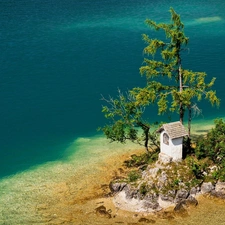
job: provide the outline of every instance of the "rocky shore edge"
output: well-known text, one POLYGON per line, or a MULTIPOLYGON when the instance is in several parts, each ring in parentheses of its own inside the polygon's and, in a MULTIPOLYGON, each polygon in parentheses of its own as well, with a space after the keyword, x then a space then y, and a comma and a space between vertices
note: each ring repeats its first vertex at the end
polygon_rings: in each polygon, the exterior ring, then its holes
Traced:
POLYGON ((136 212, 157 212, 167 208, 172 207, 174 211, 184 211, 190 206, 198 206, 198 196, 203 195, 209 195, 220 198, 225 199, 225 182, 219 182, 219 180, 216 184, 212 184, 212 182, 204 182, 201 186, 192 188, 191 190, 187 190, 183 189, 177 191, 174 197, 167 195, 162 194, 154 195, 146 195, 143 199, 138 190, 133 188, 128 184, 124 183, 110 183, 110 189, 114 197, 113 201, 116 206, 117 207, 124 210, 136 212))
POLYGON ((223 199, 225 199, 225 182, 204 182, 197 186, 193 187, 189 189, 180 185, 181 189, 175 190, 171 189, 167 191, 167 193, 153 191, 148 191, 147 193, 143 193, 142 186, 143 182, 153 185, 151 184, 155 183, 162 191, 164 184, 168 183, 167 182, 168 178, 164 172, 164 169, 170 169, 171 159, 161 154, 158 160, 154 165, 147 169, 142 172, 142 183, 138 185, 132 185, 128 183, 115 180, 111 181, 109 185, 110 190, 113 197, 113 202, 116 207, 122 210, 133 212, 148 213, 153 213, 161 211, 170 208, 175 212, 185 213, 189 207, 198 205, 198 196, 203 195, 209 195, 223 199))

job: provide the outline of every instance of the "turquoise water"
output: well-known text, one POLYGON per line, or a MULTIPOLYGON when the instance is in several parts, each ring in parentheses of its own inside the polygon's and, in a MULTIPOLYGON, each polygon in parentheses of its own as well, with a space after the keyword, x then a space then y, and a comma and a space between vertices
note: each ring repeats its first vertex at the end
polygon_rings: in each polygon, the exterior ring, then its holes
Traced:
MULTIPOLYGON (((223 90, 224 85, 225 61, 223 56, 225 51, 225 2, 221 0, 211 1, 169 1, 133 0, 123 1, 109 0, 84 1, 70 0, 58 1, 20 0, 6 0, 0 2, 0 104, 0 178, 15 174, 50 161, 66 160, 68 155, 67 149, 78 137, 91 137, 96 134, 96 129, 105 123, 101 110, 101 95, 115 95, 118 87, 123 91, 145 83, 139 74, 139 68, 142 64, 144 43, 141 39, 141 33, 154 34, 144 25, 144 19, 149 18, 162 22, 166 21, 170 18, 169 7, 173 6, 175 10, 181 14, 185 27, 186 34, 190 37, 189 52, 184 55, 184 65, 195 71, 205 71, 209 78, 217 77, 215 88, 222 101, 219 110, 204 102, 199 105, 203 110, 204 117, 196 118, 202 120, 224 115, 225 109, 224 102, 225 96, 223 90)), ((153 120, 158 119, 156 114, 148 116, 153 120)), ((76 145, 75 145, 72 152, 76 152, 76 145)))
MULTIPOLYGON (((208 74, 209 80, 213 77, 217 77, 215 88, 221 100, 220 109, 212 108, 206 101, 199 104, 203 111, 203 115, 193 120, 195 131, 200 132, 205 130, 215 117, 224 116, 225 109, 224 102, 224 84, 225 64, 224 56, 225 48, 225 0, 195 0, 185 1, 119 0, 98 0, 94 1, 86 0, 81 1, 75 0, 48 0, 44 1, 34 0, 5 0, 0 2, 0 154, 0 224, 59 224, 55 220, 60 220, 60 214, 56 215, 57 210, 61 210, 62 214, 70 212, 61 202, 61 194, 65 192, 68 198, 73 198, 78 189, 88 185, 89 180, 95 182, 96 170, 109 169, 110 165, 104 165, 104 159, 127 152, 137 147, 126 145, 109 144, 101 134, 97 133, 96 129, 105 123, 101 110, 101 95, 115 95, 118 87, 124 91, 130 88, 144 84, 144 80, 139 76, 139 69, 144 57, 142 52, 145 45, 141 39, 141 33, 156 35, 145 26, 144 21, 147 17, 162 22, 167 22, 170 15, 168 11, 170 6, 180 13, 185 24, 185 32, 190 38, 189 50, 184 56, 184 66, 195 71, 204 71, 208 74)), ((160 120, 156 113, 149 113, 149 120, 160 120)), ((216 224, 216 217, 212 222, 216 224)))

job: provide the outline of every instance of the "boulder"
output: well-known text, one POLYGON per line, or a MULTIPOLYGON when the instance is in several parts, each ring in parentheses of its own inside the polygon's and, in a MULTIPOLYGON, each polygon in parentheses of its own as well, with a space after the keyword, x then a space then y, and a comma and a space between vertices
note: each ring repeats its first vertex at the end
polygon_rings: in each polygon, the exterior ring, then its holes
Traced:
POLYGON ((197 201, 195 197, 194 199, 194 197, 190 195, 185 201, 186 201, 186 205, 188 205, 189 207, 189 205, 193 206, 197 206, 198 205, 198 201, 197 201))
POLYGON ((127 200, 128 199, 132 199, 133 198, 137 199, 138 197, 139 190, 135 188, 130 186, 131 185, 126 185, 123 189, 125 192, 127 200))
POLYGON ((159 206, 163 208, 166 208, 174 205, 174 197, 170 195, 160 194, 158 200, 159 206))
POLYGON ((225 197, 225 182, 221 182, 219 180, 215 186, 215 189, 211 191, 211 195, 215 196, 216 197, 224 199, 225 197))
POLYGON ((157 221, 150 219, 145 218, 141 218, 137 221, 140 223, 154 223, 157 221))
POLYGON ((175 200, 174 199, 173 197, 168 195, 160 194, 160 197, 162 201, 172 202, 171 203, 175 200))
POLYGON ((186 199, 189 195, 189 191, 188 191, 184 189, 180 189, 182 190, 178 190, 174 201, 176 202, 174 203, 177 203, 181 201, 186 199))
POLYGON ((215 187, 215 191, 218 192, 222 193, 220 194, 225 194, 225 182, 220 182, 218 181, 215 187))
POLYGON ((167 164, 171 163, 173 158, 163 153, 159 153, 158 158, 158 162, 162 164, 167 164))
POLYGON ((100 206, 95 209, 96 213, 96 215, 100 216, 101 217, 109 218, 110 220, 111 216, 112 215, 108 212, 110 211, 107 211, 105 206, 102 205, 100 206))
POLYGON ((201 193, 204 194, 210 193, 211 191, 215 189, 214 185, 210 182, 204 182, 201 186, 201 193))
POLYGON ((217 192, 214 190, 212 190, 210 194, 213 196, 223 199, 225 199, 225 194, 221 192, 217 192))
POLYGON ((175 212, 183 214, 187 212, 186 207, 186 200, 183 200, 178 203, 176 205, 174 209, 175 212))
POLYGON ((143 206, 144 204, 144 208, 156 210, 155 211, 161 210, 161 208, 158 202, 152 201, 144 201, 143 206))
POLYGON ((192 196, 190 196, 186 199, 184 199, 177 203, 174 209, 174 211, 182 214, 186 214, 187 212, 187 207, 190 206, 196 206, 198 205, 198 201, 192 196))
POLYGON ((158 195, 154 194, 151 194, 150 193, 146 194, 146 195, 143 200, 144 200, 144 207, 154 209, 152 210, 157 210, 161 209, 158 202, 158 195))
POLYGON ((190 191, 190 195, 196 195, 197 193, 197 188, 196 187, 192 187, 190 191))
POLYGON ((159 195, 161 200, 163 201, 170 202, 172 202, 170 203, 174 202, 174 199, 176 195, 176 191, 174 190, 169 190, 167 194, 161 194, 159 195))
POLYGON ((109 185, 110 190, 112 193, 116 193, 122 191, 127 184, 128 183, 118 183, 111 181, 109 185))

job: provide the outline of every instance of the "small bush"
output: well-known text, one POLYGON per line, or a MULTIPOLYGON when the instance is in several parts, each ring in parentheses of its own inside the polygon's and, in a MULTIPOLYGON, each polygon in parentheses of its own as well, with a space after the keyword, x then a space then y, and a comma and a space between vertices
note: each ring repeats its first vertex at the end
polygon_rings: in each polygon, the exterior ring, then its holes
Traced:
POLYGON ((134 182, 138 180, 141 176, 139 171, 135 170, 131 171, 128 173, 128 181, 130 182, 134 182))
POLYGON ((140 194, 144 196, 148 193, 148 187, 146 183, 142 183, 139 189, 140 194))
MULTIPOLYGON (((196 143, 195 154, 198 159, 208 158, 215 164, 220 167, 220 170, 212 175, 214 177, 220 180, 225 180, 225 122, 221 119, 217 119, 213 122, 215 123, 215 127, 210 130, 207 134, 206 138, 201 137, 197 139, 196 143)), ((196 165, 193 165, 193 172, 198 174, 199 170, 196 165)))
POLYGON ((159 151, 157 150, 153 151, 155 152, 151 152, 147 154, 145 153, 140 155, 136 155, 136 154, 131 155, 131 159, 124 161, 124 165, 129 168, 134 167, 138 167, 150 164, 156 161, 157 161, 158 157, 158 155, 159 151))

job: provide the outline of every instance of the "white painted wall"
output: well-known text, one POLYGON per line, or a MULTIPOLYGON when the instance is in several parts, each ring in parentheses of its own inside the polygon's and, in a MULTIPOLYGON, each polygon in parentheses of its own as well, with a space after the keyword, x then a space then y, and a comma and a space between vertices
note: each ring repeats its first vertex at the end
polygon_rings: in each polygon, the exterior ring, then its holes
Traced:
POLYGON ((162 131, 160 135, 160 152, 164 153, 173 158, 173 162, 174 161, 182 160, 182 153, 183 137, 171 140, 170 138, 169 141, 169 145, 163 143, 163 134, 167 132, 163 131, 162 131))
POLYGON ((174 161, 181 160, 182 160, 183 152, 183 137, 179 138, 171 140, 170 139, 171 145, 171 158, 172 156, 174 161))

